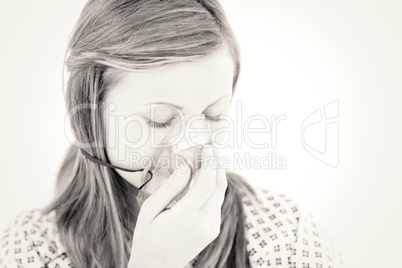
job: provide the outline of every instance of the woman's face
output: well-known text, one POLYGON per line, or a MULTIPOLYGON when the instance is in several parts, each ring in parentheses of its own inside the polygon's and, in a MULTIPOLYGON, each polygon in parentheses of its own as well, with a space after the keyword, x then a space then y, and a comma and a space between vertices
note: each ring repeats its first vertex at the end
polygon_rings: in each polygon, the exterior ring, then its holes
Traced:
MULTIPOLYGON (((221 128, 226 123, 219 122, 219 116, 227 115, 232 96, 232 90, 234 66, 233 61, 228 49, 224 46, 211 55, 195 62, 187 62, 172 64, 164 68, 152 70, 145 72, 124 72, 114 87, 110 89, 105 99, 106 105, 105 119, 106 135, 106 152, 111 163, 118 166, 133 169, 144 168, 148 160, 154 158, 154 165, 163 166, 163 161, 156 163, 155 155, 168 157, 171 153, 172 148, 156 149, 154 144, 159 144, 167 139, 175 136, 179 120, 184 116, 202 114, 206 116, 205 120, 198 120, 194 121, 205 127, 209 126, 211 130, 207 136, 221 128)), ((165 168, 158 168, 154 173, 154 177, 145 188, 147 192, 152 193, 158 188, 160 184, 172 171, 165 164, 165 168)), ((143 176, 141 172, 127 172, 116 169, 119 174, 130 183, 138 188, 141 184, 143 176)), ((198 149, 192 148, 185 150, 186 155, 196 153, 198 149)), ((217 139, 225 139, 223 135, 216 135, 213 140, 218 143, 217 139)))

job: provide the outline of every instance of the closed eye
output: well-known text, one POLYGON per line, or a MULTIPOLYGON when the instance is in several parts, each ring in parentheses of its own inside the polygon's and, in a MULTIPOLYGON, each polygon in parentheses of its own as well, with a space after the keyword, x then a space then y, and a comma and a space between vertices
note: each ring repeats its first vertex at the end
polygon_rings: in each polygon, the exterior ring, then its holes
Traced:
POLYGON ((150 120, 147 120, 147 124, 152 127, 154 128, 158 128, 163 129, 170 127, 172 124, 172 122, 175 118, 174 117, 169 120, 169 121, 162 123, 155 122, 150 120))
MULTIPOLYGON (((161 123, 152 121, 151 120, 147 120, 147 124, 152 127, 154 128, 165 129, 173 125, 172 124, 172 123, 175 118, 171 118, 169 121, 161 123)), ((205 115, 205 119, 214 122, 219 122, 222 120, 221 115, 213 116, 211 116, 205 115)))
POLYGON ((222 120, 221 115, 218 115, 213 117, 206 115, 205 114, 205 118, 210 121, 216 122, 220 122, 222 120))

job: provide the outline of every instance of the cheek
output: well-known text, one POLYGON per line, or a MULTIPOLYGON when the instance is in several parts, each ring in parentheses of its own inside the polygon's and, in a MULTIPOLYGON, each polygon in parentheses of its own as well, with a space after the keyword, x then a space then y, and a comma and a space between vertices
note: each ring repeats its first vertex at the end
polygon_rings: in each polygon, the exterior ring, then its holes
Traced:
POLYGON ((137 188, 139 188, 143 183, 143 174, 140 172, 133 172, 135 173, 126 172, 116 169, 115 169, 118 174, 125 180, 129 183, 137 188))
POLYGON ((138 160, 142 159, 146 159, 152 155, 152 149, 150 143, 148 127, 146 125, 133 121, 128 123, 124 122, 120 122, 117 128, 115 128, 110 124, 106 128, 107 131, 106 138, 107 151, 109 159, 113 164, 127 168, 134 169, 142 168, 145 163, 138 160))
MULTIPOLYGON (((117 116, 108 116, 105 122, 106 152, 110 163, 119 167, 130 169, 140 169, 144 167, 139 160, 141 158, 145 158, 152 153, 145 135, 147 134, 146 125, 138 120, 128 120, 116 115, 117 116)), ((127 172, 115 169, 121 176, 134 186, 139 186, 143 177, 141 172, 127 172)))
MULTIPOLYGON (((119 167, 130 169, 141 169, 146 167, 155 162, 156 153, 160 155, 161 151, 156 149, 154 144, 158 144, 166 135, 166 131, 156 130, 153 134, 147 124, 134 121, 134 120, 128 123, 126 122, 120 121, 116 128, 113 124, 113 120, 110 120, 106 125, 106 152, 110 163, 119 167), (150 140, 153 139, 153 144, 150 140)), ((139 187, 143 182, 143 172, 126 172, 115 168, 119 175, 133 185, 139 187)))
MULTIPOLYGON (((108 156, 110 163, 118 167, 136 170, 137 169, 141 169, 147 166, 148 162, 147 156, 151 154, 151 150, 145 146, 138 149, 127 148, 111 147, 106 147, 107 156, 108 156), (119 158, 119 155, 124 157, 119 158)), ((118 169, 114 169, 119 173, 119 175, 123 178, 130 183, 138 188, 142 184, 143 174, 142 172, 126 172, 118 169)))

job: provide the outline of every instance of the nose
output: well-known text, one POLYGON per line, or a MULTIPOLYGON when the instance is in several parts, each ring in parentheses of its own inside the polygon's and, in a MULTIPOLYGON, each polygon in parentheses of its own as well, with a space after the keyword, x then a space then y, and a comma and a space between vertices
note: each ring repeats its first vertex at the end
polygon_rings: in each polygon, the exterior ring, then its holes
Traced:
POLYGON ((199 169, 201 165, 201 153, 203 146, 211 143, 211 126, 207 124, 204 114, 198 115, 188 116, 184 118, 185 122, 185 129, 184 134, 181 138, 180 141, 173 146, 173 152, 177 155, 184 158, 186 161, 191 159, 190 163, 193 166, 194 170, 199 169))

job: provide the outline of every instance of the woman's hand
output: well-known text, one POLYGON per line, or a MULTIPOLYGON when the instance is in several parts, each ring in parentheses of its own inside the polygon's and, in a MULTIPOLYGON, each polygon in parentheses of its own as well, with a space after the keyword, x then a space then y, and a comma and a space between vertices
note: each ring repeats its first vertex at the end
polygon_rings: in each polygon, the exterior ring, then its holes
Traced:
POLYGON ((163 182, 156 192, 146 199, 141 208, 134 233, 132 249, 129 266, 135 268, 161 267, 166 268, 182 268, 196 256, 219 235, 221 222, 221 208, 224 200, 227 183, 226 175, 223 169, 211 167, 207 160, 214 156, 211 145, 203 149, 203 163, 201 167, 194 175, 194 185, 188 190, 187 194, 176 203, 171 209, 163 211, 170 202, 188 185, 190 178, 190 168, 186 165, 179 169, 163 182))

